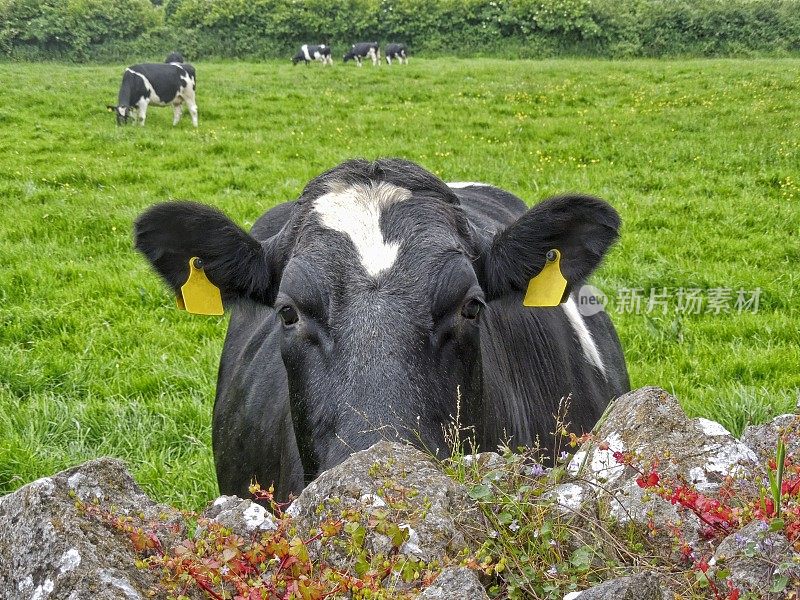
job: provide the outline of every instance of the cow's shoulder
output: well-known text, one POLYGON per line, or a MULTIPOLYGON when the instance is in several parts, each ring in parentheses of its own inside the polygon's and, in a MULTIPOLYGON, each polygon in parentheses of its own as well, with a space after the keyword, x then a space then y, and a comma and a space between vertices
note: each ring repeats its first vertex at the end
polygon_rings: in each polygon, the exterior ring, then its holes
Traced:
POLYGON ((266 241, 280 231, 283 226, 289 221, 296 205, 296 201, 291 201, 279 204, 270 209, 255 222, 250 231, 251 236, 260 242, 266 241))
POLYGON ((488 184, 472 182, 453 182, 448 184, 458 198, 467 215, 474 224, 485 224, 508 225, 525 212, 527 208, 524 202, 516 196, 504 190, 488 184))
POLYGON ((196 79, 196 71, 195 67, 191 64, 187 63, 183 63, 179 65, 176 65, 188 74, 192 79, 196 79))
POLYGON ((173 73, 177 73, 180 68, 179 66, 171 63, 140 63, 128 67, 128 70, 140 74, 147 76, 159 74, 173 73))

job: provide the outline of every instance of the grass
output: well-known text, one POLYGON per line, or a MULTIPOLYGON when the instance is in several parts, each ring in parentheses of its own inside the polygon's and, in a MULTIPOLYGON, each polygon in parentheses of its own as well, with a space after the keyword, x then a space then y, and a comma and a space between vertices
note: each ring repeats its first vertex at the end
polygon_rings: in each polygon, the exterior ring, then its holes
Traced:
POLYGON ((733 431, 793 409, 800 385, 800 140, 799 60, 630 61, 415 60, 406 68, 292 66, 286 62, 197 64, 200 129, 192 130, 188 118, 173 129, 170 109, 150 109, 146 128, 118 128, 104 106, 114 102, 123 66, 0 64, 0 184, 0 493, 100 454, 124 457, 147 492, 159 500, 195 509, 217 494, 209 436, 217 362, 225 333, 226 318, 193 318, 175 309, 173 299, 131 247, 131 222, 146 206, 170 198, 191 198, 215 204, 245 226, 275 203, 296 197, 309 179, 350 156, 401 156, 417 161, 446 180, 492 181, 531 202, 570 189, 606 197, 620 211, 625 225, 621 241, 592 282, 605 292, 626 353, 633 386, 657 384, 676 394, 689 414, 718 419, 733 431), (677 311, 676 288, 728 289, 761 290, 758 312, 685 314, 677 311), (668 314, 624 311, 620 289, 669 288, 668 314))

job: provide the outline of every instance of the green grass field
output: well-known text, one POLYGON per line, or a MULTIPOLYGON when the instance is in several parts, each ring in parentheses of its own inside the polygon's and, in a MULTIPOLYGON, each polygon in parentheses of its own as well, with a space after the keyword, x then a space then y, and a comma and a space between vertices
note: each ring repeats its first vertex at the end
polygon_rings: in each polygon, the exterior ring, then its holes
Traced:
POLYGON ((620 211, 624 224, 621 242, 592 281, 605 292, 625 350, 634 387, 653 383, 677 394, 688 413, 716 419, 738 434, 745 425, 793 409, 800 384, 800 60, 633 62, 572 61, 412 60, 408 67, 292 66, 287 62, 197 64, 200 128, 194 131, 187 116, 173 129, 171 109, 150 108, 146 127, 117 127, 104 105, 114 104, 123 66, 0 64, 0 366, 0 494, 36 478, 103 454, 124 458, 146 490, 160 500, 195 509, 217 494, 209 438, 217 361, 226 329, 226 319, 193 317, 175 309, 174 300, 131 247, 131 221, 149 204, 171 198, 189 198, 215 204, 246 227, 274 203, 295 198, 309 179, 349 157, 401 156, 417 161, 446 180, 487 181, 503 187, 532 202, 561 191, 578 190, 605 197, 620 211), (721 293, 723 312, 686 313, 679 304, 677 289, 699 289, 704 302, 721 293), (761 290, 758 311, 735 309, 739 291, 761 290), (666 303, 647 313, 649 289, 667 288, 666 303), (638 312, 628 301, 630 288, 641 288, 645 298, 638 312))

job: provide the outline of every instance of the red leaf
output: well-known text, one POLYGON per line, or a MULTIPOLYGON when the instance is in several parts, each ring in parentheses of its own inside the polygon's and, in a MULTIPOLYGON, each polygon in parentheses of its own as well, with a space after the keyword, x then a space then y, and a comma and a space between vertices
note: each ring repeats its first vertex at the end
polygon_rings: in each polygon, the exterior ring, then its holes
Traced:
POLYGON ((649 488, 654 487, 659 484, 660 477, 657 472, 653 471, 642 475, 636 479, 637 485, 641 488, 649 488))
POLYGON ((697 567, 701 572, 705 573, 708 571, 709 567, 708 563, 705 558, 701 558, 696 565, 696 569, 697 567))

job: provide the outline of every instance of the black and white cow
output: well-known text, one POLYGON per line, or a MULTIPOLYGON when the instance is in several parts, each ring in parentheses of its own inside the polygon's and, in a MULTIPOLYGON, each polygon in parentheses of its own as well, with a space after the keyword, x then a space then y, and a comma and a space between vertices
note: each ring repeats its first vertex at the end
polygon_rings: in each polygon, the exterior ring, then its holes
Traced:
POLYGON ((323 44, 319 45, 310 45, 304 44, 292 59, 294 65, 303 60, 307 66, 312 60, 320 61, 324 65, 333 65, 330 47, 323 44))
POLYGON ((178 52, 174 51, 169 54, 166 59, 164 63, 176 63, 181 64, 185 62, 185 60, 182 54, 178 52))
POLYGON ((397 59, 400 64, 408 64, 407 48, 404 44, 396 43, 389 43, 385 48, 385 57, 388 65, 392 65, 392 59, 397 59))
POLYGON ((373 66, 379 65, 380 61, 380 51, 378 42, 363 42, 352 45, 350 50, 343 56, 343 62, 353 59, 356 61, 358 66, 361 67, 363 58, 368 57, 372 60, 373 66))
POLYGON ((118 96, 118 106, 109 105, 108 109, 116 113, 118 125, 126 123, 134 110, 140 123, 144 127, 148 105, 164 106, 172 105, 174 113, 173 126, 178 123, 182 115, 184 102, 187 106, 194 126, 198 126, 197 106, 195 97, 196 85, 196 75, 194 67, 189 64, 163 63, 133 65, 125 70, 118 96))
POLYGON ((583 317, 572 295, 560 306, 528 309, 521 304, 529 280, 543 269, 549 250, 560 249, 562 273, 574 290, 595 270, 617 238, 620 219, 611 205, 591 196, 572 194, 549 198, 529 209, 514 195, 486 184, 447 184, 414 163, 398 159, 348 161, 310 181, 298 199, 269 209, 247 234, 216 208, 187 201, 154 205, 135 221, 135 245, 176 292, 186 280, 190 257, 201 257, 207 277, 221 289, 224 302, 233 308, 220 364, 213 418, 213 447, 220 492, 244 496, 251 480, 275 485, 278 498, 299 492, 310 479, 382 438, 403 439, 435 451, 447 448, 442 428, 459 413, 462 426, 471 427, 481 448, 491 450, 508 438, 515 445, 550 441, 560 400, 571 394, 570 420, 573 432, 590 431, 609 401, 630 388, 619 340, 605 311, 583 317))

